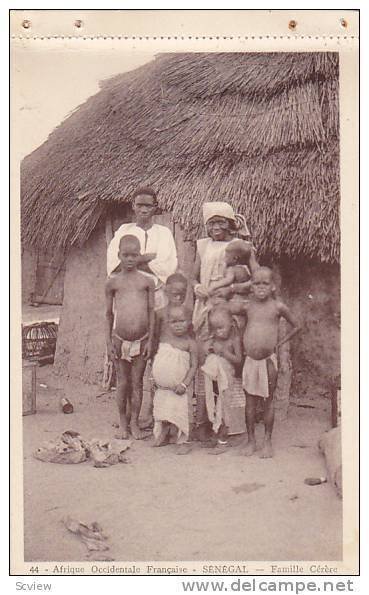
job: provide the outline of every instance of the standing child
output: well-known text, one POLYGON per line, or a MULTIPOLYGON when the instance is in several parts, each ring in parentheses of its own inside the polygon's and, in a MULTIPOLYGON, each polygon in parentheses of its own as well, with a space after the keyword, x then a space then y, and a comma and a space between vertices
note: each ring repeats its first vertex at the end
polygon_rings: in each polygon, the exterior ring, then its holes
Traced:
POLYGON ((227 445, 228 432, 231 424, 231 418, 232 398, 236 383, 235 374, 235 368, 241 364, 242 358, 241 339, 237 328, 228 309, 220 306, 214 308, 210 311, 208 319, 210 338, 207 344, 207 354, 205 362, 201 368, 205 376, 205 387, 207 414, 217 438, 217 446, 214 454, 223 451, 227 445), (214 393, 214 383, 217 383, 217 397, 214 393))
MULTIPOLYGON (((177 306, 169 305, 167 311, 167 317, 165 327, 159 340, 159 347, 152 366, 152 373, 156 386, 154 397, 154 446, 162 446, 168 443, 171 424, 176 427, 177 435, 177 443, 182 445, 188 442, 189 432, 188 390, 197 369, 197 346, 195 340, 190 336, 189 332, 191 321, 191 313, 182 305, 177 306)), ((183 447, 178 450, 178 454, 187 454, 189 448, 183 447)))
POLYGON ((117 379, 117 399, 120 421, 120 430, 119 437, 124 439, 128 437, 128 430, 129 422, 133 438, 141 439, 147 436, 139 429, 138 421, 142 400, 142 384, 146 361, 152 355, 154 324, 154 295, 155 285, 153 279, 136 269, 140 258, 140 243, 137 237, 130 235, 125 235, 120 239, 118 256, 121 264, 121 270, 107 279, 105 288, 106 306, 106 336, 108 356, 115 363, 117 379))
POLYGON ((168 277, 164 289, 167 301, 167 305, 163 307, 155 312, 155 343, 156 341, 155 349, 157 349, 159 340, 162 341, 164 340, 168 325, 168 316, 169 308, 173 306, 181 306, 185 301, 188 283, 187 279, 180 273, 174 273, 168 277))
POLYGON ((273 454, 271 439, 274 420, 274 408, 273 399, 277 381, 277 358, 276 351, 279 346, 293 337, 300 329, 297 322, 287 306, 272 296, 275 288, 271 269, 264 267, 260 267, 252 274, 252 295, 250 301, 242 305, 237 311, 246 314, 246 325, 243 340, 244 349, 246 357, 243 369, 243 385, 246 395, 246 424, 248 436, 248 442, 244 453, 249 456, 256 451, 255 427, 256 404, 259 399, 263 399, 264 405, 264 415, 265 435, 264 446, 260 454, 261 458, 271 458, 273 454), (283 317, 294 328, 278 342, 279 321, 283 317))

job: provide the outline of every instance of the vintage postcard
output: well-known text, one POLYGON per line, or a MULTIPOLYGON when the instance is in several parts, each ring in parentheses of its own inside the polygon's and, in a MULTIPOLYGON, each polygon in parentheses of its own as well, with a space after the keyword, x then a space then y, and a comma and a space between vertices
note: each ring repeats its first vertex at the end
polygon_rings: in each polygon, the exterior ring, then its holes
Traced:
POLYGON ((358 72, 359 12, 354 10, 128 11, 15 10, 11 12, 12 220, 11 573, 15 575, 355 575, 359 572, 358 471, 359 396, 358 391, 358 72))

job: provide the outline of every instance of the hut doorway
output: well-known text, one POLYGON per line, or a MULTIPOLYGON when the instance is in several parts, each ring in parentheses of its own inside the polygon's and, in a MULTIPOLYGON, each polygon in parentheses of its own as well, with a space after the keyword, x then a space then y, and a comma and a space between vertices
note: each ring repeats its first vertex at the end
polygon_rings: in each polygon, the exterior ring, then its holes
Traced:
POLYGON ((38 257, 37 261, 35 291, 32 297, 35 302, 53 305, 63 305, 65 266, 66 259, 64 253, 38 252, 38 257))

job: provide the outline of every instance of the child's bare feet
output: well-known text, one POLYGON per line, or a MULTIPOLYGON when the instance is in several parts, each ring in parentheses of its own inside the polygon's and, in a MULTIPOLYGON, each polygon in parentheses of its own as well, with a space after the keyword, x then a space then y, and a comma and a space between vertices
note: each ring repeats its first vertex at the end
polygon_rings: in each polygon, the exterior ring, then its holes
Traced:
POLYGON ((218 442, 216 446, 211 450, 210 449, 208 454, 217 455, 221 454, 227 451, 229 447, 228 443, 226 443, 218 442))
POLYGON ((129 435, 128 430, 120 430, 122 431, 118 431, 113 437, 119 440, 125 440, 129 438, 129 435))
POLYGON ((146 438, 151 434, 149 433, 144 431, 139 428, 138 424, 132 423, 131 424, 131 431, 132 437, 136 440, 141 440, 146 438))
POLYGON ((155 439, 153 445, 155 447, 159 447, 164 446, 169 444, 169 440, 170 436, 169 435, 170 426, 164 425, 163 426, 159 434, 155 439))
POLYGON ((255 453, 256 449, 256 444, 255 440, 249 440, 245 447, 242 449, 241 454, 245 456, 251 456, 255 453))
POLYGON ((189 454, 192 450, 192 445, 189 443, 184 443, 177 446, 176 453, 178 455, 185 455, 189 454))
POLYGON ((272 458, 273 456, 273 451, 272 444, 270 439, 265 439, 263 447, 259 455, 261 459, 262 458, 272 458))
POLYGON ((139 425, 141 430, 145 430, 152 429, 154 425, 154 421, 152 417, 140 421, 139 425))

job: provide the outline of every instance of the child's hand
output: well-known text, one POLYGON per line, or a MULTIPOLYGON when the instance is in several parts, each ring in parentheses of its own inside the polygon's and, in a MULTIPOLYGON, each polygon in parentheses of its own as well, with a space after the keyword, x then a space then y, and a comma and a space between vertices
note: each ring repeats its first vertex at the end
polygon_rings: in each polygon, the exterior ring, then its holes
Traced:
POLYGON ((196 296, 196 297, 201 298, 203 299, 208 297, 209 293, 208 292, 204 286, 200 284, 196 284, 194 288, 194 292, 196 296))
POLYGON ((183 384, 178 384, 175 389, 175 393, 179 395, 183 395, 186 391, 186 386, 183 384))
POLYGON ((214 344, 213 347, 213 352, 217 355, 222 356, 224 355, 224 351, 222 347, 216 344, 214 344))
POLYGON ((112 361, 119 359, 119 355, 117 352, 117 350, 114 344, 111 341, 107 343, 107 355, 109 360, 112 361))
POLYGON ((145 360, 151 360, 153 356, 154 349, 153 344, 152 342, 148 341, 145 346, 143 350, 143 356, 145 360))

